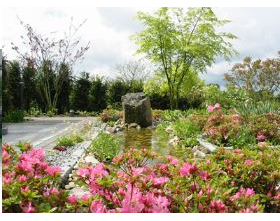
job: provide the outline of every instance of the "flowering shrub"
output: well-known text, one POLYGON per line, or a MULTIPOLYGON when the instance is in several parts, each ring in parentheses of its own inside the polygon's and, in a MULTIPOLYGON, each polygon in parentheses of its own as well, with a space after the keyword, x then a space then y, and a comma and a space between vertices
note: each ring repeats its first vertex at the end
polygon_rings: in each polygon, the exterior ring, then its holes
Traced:
POLYGON ((280 118, 279 114, 275 114, 269 113, 270 114, 260 115, 254 115, 249 117, 248 122, 249 128, 251 132, 254 136, 259 142, 267 141, 271 141, 277 144, 280 144, 280 132, 279 128, 280 122, 280 118))
POLYGON ((228 143, 230 138, 237 137, 239 136, 239 133, 241 125, 241 119, 239 115, 223 115, 220 105, 218 103, 213 106, 208 106, 208 110, 211 114, 204 126, 204 133, 209 136, 210 140, 219 144, 226 144, 228 143))
POLYGON ((2 145, 2 175, 3 173, 2 182, 2 191, 3 196, 2 207, 3 212, 25 212, 29 213, 36 212, 52 212, 56 211, 59 212, 64 210, 67 193, 59 187, 60 177, 60 168, 48 166, 48 163, 46 162, 43 150, 38 150, 32 149, 32 146, 28 143, 23 144, 21 142, 18 147, 20 149, 20 153, 16 152, 13 147, 6 144, 2 145))
POLYGON ((246 149, 230 151, 221 148, 215 153, 204 160, 196 162, 194 159, 184 162, 171 156, 161 157, 156 154, 145 149, 140 150, 132 149, 125 153, 114 158, 111 164, 105 165, 101 163, 94 167, 88 165, 78 168, 75 175, 78 179, 76 184, 86 186, 91 193, 79 197, 64 190, 59 187, 60 177, 60 168, 48 166, 45 160, 44 152, 40 150, 34 150, 29 143, 18 145, 21 152, 17 153, 12 147, 6 144, 2 145, 3 189, 3 212, 91 212, 95 213, 130 212, 162 213, 173 212, 275 212, 280 212, 280 172, 279 163, 280 151, 267 148, 264 142, 255 150, 246 149))
MULTIPOLYGON (((279 199, 280 193, 277 184, 280 178, 278 161, 279 157, 279 151, 274 152, 271 150, 263 149, 262 151, 242 150, 237 150, 233 152, 221 149, 206 161, 197 162, 193 161, 187 162, 183 162, 170 156, 166 158, 161 158, 162 163, 153 164, 155 158, 159 159, 157 155, 146 150, 139 150, 131 149, 130 151, 113 159, 113 165, 108 165, 100 164, 95 167, 88 166, 78 169, 76 176, 78 177, 78 184, 86 186, 91 191, 91 196, 84 196, 87 200, 87 204, 81 203, 80 207, 88 208, 88 211, 95 212, 191 212, 279 212, 279 199)), ((75 199, 72 203, 76 203, 75 199)))

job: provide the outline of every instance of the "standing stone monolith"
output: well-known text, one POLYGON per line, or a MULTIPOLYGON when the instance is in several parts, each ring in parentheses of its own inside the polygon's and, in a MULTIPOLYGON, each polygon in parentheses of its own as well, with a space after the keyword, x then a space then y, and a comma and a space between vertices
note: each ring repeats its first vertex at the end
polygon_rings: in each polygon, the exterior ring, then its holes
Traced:
POLYGON ((144 93, 129 93, 123 96, 122 97, 122 104, 124 112, 124 123, 130 124, 132 123, 136 123, 142 127, 147 127, 152 126, 152 118, 151 105, 149 97, 146 97, 144 93))

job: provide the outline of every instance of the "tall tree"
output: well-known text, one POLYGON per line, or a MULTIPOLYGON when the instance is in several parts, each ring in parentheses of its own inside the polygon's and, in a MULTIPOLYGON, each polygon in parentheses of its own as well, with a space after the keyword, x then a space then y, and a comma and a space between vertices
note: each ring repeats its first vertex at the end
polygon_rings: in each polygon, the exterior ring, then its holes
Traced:
POLYGON ((35 31, 30 25, 20 21, 21 25, 25 28, 26 34, 25 36, 21 36, 23 40, 23 44, 27 46, 27 51, 21 51, 20 48, 12 43, 13 47, 12 47, 24 61, 32 60, 34 66, 36 70, 37 79, 40 84, 40 89, 42 97, 46 104, 48 110, 53 110, 56 108, 59 95, 61 92, 64 81, 67 77, 64 71, 61 70, 63 66, 67 66, 71 73, 75 64, 82 59, 85 53, 89 48, 89 43, 84 46, 80 46, 80 39, 77 34, 84 22, 77 26, 73 25, 73 20, 72 18, 67 32, 65 32, 63 38, 56 38, 53 33, 47 37, 35 31))
POLYGON ((255 93, 265 93, 267 92, 271 94, 278 93, 280 90, 280 51, 278 58, 269 58, 264 60, 258 59, 254 61, 249 57, 244 58, 243 63, 236 63, 229 72, 224 75, 226 81, 229 86, 236 86, 245 89, 250 95, 254 96, 255 93))
POLYGON ((35 71, 33 64, 32 66, 32 61, 28 61, 26 66, 22 69, 22 76, 24 88, 23 89, 24 96, 23 94, 24 100, 24 108, 25 110, 29 110, 31 106, 32 102, 36 102, 37 94, 37 90, 35 78, 36 74, 36 69, 35 71))
POLYGON ((57 105, 58 113, 62 114, 63 113, 68 112, 70 107, 70 102, 69 98, 70 96, 72 83, 72 79, 70 71, 67 65, 62 65, 60 70, 60 74, 65 76, 62 84, 61 86, 62 88, 60 93, 58 97, 57 105), (65 73, 62 73, 63 72, 65 73))
POLYGON ((2 100, 3 114, 6 114, 4 113, 12 108, 12 101, 11 90, 11 86, 9 76, 8 65, 8 61, 7 61, 5 56, 3 56, 2 59, 2 79, 2 100))
POLYGON ((8 86, 9 86, 8 90, 11 97, 11 108, 14 109, 21 109, 23 104, 23 97, 21 94, 23 85, 21 77, 21 68, 19 62, 15 61, 11 61, 9 62, 8 63, 7 80, 9 81, 8 86))
POLYGON ((235 52, 231 44, 228 40, 236 38, 232 33, 218 32, 217 29, 230 21, 226 20, 219 20, 211 8, 191 8, 187 9, 181 8, 165 8, 161 8, 152 15, 147 13, 139 12, 137 17, 143 24, 145 28, 132 37, 140 47, 136 52, 146 54, 148 58, 157 65, 160 70, 164 73, 167 80, 170 103, 171 109, 178 108, 178 103, 180 94, 180 90, 185 79, 193 72, 205 72, 207 67, 213 64, 217 56, 221 56, 228 60, 235 52))
POLYGON ((106 108, 107 106, 107 82, 105 82, 104 78, 96 76, 95 77, 91 79, 91 86, 89 92, 89 99, 88 110, 91 111, 100 111, 106 108))
POLYGON ((83 72, 79 75, 81 76, 74 82, 73 89, 71 97, 71 105, 75 110, 86 111, 88 110, 89 96, 89 92, 91 85, 89 78, 89 73, 83 72))

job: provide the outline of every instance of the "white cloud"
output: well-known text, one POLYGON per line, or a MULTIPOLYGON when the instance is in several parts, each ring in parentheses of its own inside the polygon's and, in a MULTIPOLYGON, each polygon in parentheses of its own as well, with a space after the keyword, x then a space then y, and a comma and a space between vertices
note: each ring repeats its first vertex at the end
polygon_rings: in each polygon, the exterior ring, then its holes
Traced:
MULTIPOLYGON (((109 76, 113 74, 112 69, 115 64, 125 62, 133 57, 137 46, 130 40, 130 36, 142 27, 135 18, 137 10, 151 11, 155 8, 94 8, 88 7, 86 8, 6 8, 1 15, 2 17, 2 30, 4 30, 1 45, 5 44, 4 50, 9 58, 15 58, 15 54, 10 50, 10 41, 20 42, 20 35, 24 32, 17 19, 17 15, 25 22, 29 23, 42 33, 48 33, 52 31, 62 31, 66 29, 72 15, 77 24, 87 18, 87 21, 80 31, 83 44, 91 40, 91 47, 82 63, 77 66, 76 72, 87 71, 91 73, 109 76)), ((208 74, 203 75, 207 82, 211 83, 215 82, 223 84, 223 74, 228 71, 233 63, 241 61, 246 56, 250 55, 254 58, 262 58, 276 56, 277 51, 280 50, 279 44, 280 34, 279 24, 280 16, 280 8, 213 8, 219 18, 225 18, 232 21, 224 27, 222 31, 229 31, 238 36, 239 39, 232 42, 234 46, 241 55, 233 57, 231 65, 218 58, 217 63, 208 69, 208 74)))

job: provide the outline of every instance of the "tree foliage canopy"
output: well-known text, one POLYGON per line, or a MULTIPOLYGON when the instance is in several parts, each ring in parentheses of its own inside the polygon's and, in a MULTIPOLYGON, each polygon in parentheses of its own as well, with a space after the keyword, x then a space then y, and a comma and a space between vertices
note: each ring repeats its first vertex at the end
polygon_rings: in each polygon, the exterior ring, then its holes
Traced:
POLYGON ((167 8, 165 7, 160 9, 153 14, 139 12, 137 17, 143 24, 145 28, 132 37, 139 46, 137 53, 142 53, 146 54, 147 58, 154 62, 160 70, 164 73, 167 80, 169 91, 169 95, 171 108, 177 108, 180 91, 184 78, 188 78, 189 74, 193 72, 205 72, 207 67, 212 64, 217 56, 222 56, 228 60, 235 52, 231 44, 228 40, 237 38, 233 34, 224 32, 218 32, 217 29, 230 21, 226 20, 219 20, 211 8, 167 8))

